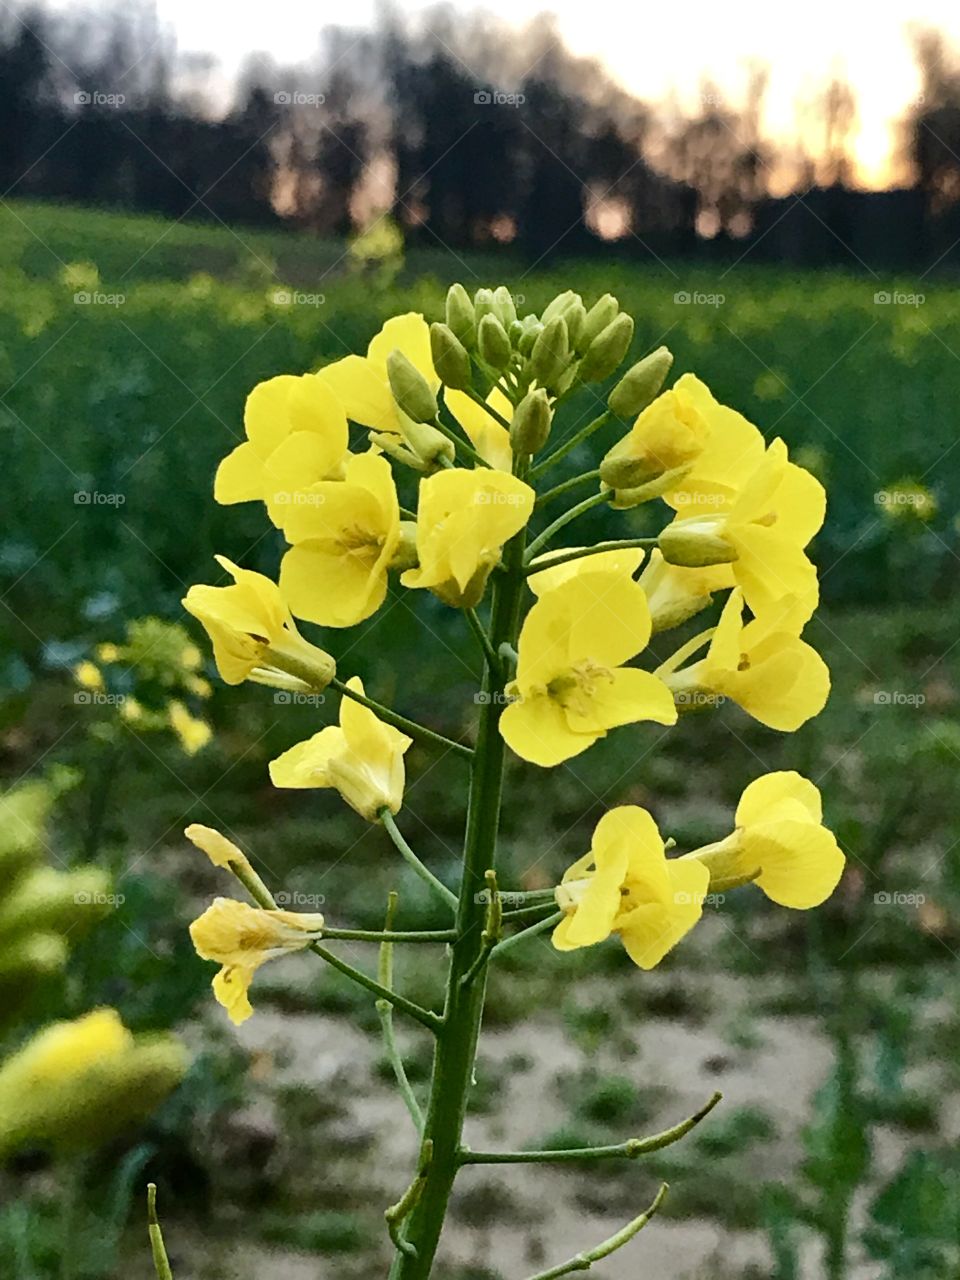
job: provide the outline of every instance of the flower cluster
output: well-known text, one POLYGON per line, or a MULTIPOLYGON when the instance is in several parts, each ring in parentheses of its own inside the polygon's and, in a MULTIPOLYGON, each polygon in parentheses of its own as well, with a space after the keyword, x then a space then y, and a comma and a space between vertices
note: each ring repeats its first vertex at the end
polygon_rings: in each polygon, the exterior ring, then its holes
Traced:
MULTIPOLYGON (((806 549, 825 518, 825 493, 813 476, 689 372, 665 389, 673 357, 662 347, 622 371, 634 335, 633 321, 608 294, 589 307, 572 291, 555 298, 541 313, 520 315, 506 287, 468 292, 454 285, 441 323, 410 313, 388 320, 366 349, 309 373, 273 377, 250 392, 244 418, 246 438, 219 465, 214 493, 220 503, 260 501, 287 544, 276 581, 218 558, 231 584, 191 587, 183 604, 208 630, 219 673, 229 685, 246 680, 296 692, 332 689, 341 695, 340 720, 283 753, 269 768, 274 786, 334 788, 364 819, 385 824, 400 849, 393 817, 402 809, 405 753, 417 735, 440 738, 373 700, 356 672, 341 681, 334 657, 302 635, 295 619, 335 631, 362 623, 383 608, 391 592, 427 591, 463 617, 483 648, 488 711, 475 748, 441 739, 467 756, 490 753, 489 734, 530 764, 551 769, 583 753, 608 733, 649 722, 668 727, 687 709, 728 699, 769 728, 794 731, 822 709, 829 691, 828 669, 801 635, 818 602, 817 574, 806 549), (620 537, 593 546, 557 544, 562 529, 589 510, 605 507, 612 515, 657 501, 667 517, 656 538, 620 537), (538 484, 550 469, 604 428, 613 440, 594 468, 551 488, 538 484), (711 622, 658 665, 646 662, 649 641, 713 608, 711 622), (602 411, 586 425, 554 430, 564 404, 587 387, 602 411), (589 495, 550 522, 541 512, 579 486, 589 495)), ((793 772, 758 778, 742 795, 732 833, 714 845, 671 858, 651 814, 634 806, 614 807, 597 825, 590 851, 572 865, 555 891, 561 914, 552 938, 561 950, 591 945, 615 933, 641 968, 654 966, 696 921, 709 892, 754 882, 775 903, 803 909, 823 901, 839 880, 844 857, 821 819, 819 793, 793 772)), ((221 963, 215 993, 237 1020, 249 1012, 247 990, 255 968, 270 956, 317 942, 324 920, 219 900, 192 927, 199 954, 221 963)))

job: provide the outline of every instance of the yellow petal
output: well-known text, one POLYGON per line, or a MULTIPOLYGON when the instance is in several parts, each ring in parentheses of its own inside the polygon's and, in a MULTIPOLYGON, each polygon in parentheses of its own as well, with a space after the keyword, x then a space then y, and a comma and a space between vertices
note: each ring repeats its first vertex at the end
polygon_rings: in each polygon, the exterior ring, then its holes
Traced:
POLYGON ((281 563, 280 588, 295 616, 324 626, 341 627, 353 626, 371 616, 382 604, 387 592, 387 576, 385 571, 379 573, 369 559, 329 549, 327 544, 308 540, 293 547, 285 555, 281 563))
POLYGON ((622 918, 618 924, 618 930, 625 948, 633 961, 642 969, 648 970, 656 966, 663 958, 699 920, 702 914, 702 904, 709 887, 709 873, 703 865, 695 861, 672 860, 668 865, 673 898, 667 905, 657 902, 637 907, 622 918))
POLYGON ((285 439, 291 428, 289 412, 290 399, 302 379, 297 375, 279 375, 258 384, 247 397, 244 414, 244 426, 248 439, 256 452, 264 459, 285 439))
MULTIPOLYGON (((483 408, 462 391, 446 388, 444 392, 444 400, 451 413, 462 428, 482 459, 495 469, 510 473, 513 463, 513 454, 508 431, 483 408)), ((512 419, 513 408, 508 399, 498 388, 493 388, 486 401, 508 421, 512 419)))
POLYGON ((569 727, 565 713, 557 702, 545 694, 526 697, 507 706, 502 713, 499 721, 500 731, 508 746, 520 757, 542 767, 551 767, 579 754, 593 744, 600 735, 596 733, 575 733, 569 727))
POLYGON ((430 342, 429 327, 421 314, 411 312, 389 319, 371 341, 368 347, 367 357, 371 364, 386 374, 388 356, 395 350, 400 350, 435 389, 440 384, 433 365, 430 342))
POLYGON ((248 440, 238 446, 219 463, 214 482, 214 500, 224 506, 241 502, 262 499, 264 494, 263 459, 248 440))
POLYGON ((590 732, 601 734, 609 729, 634 722, 648 720, 667 725, 676 723, 678 714, 672 692, 663 681, 653 674, 634 668, 620 668, 611 672, 609 679, 598 680, 589 699, 576 699, 567 710, 567 718, 570 728, 579 733, 590 732))
POLYGON ((645 593, 637 583, 622 574, 584 571, 544 598, 544 602, 559 599, 572 616, 568 657, 574 662, 586 658, 606 667, 619 667, 644 649, 650 637, 651 627, 649 608, 645 593))
POLYGON ((348 417, 357 423, 372 430, 396 433, 400 430, 397 413, 384 370, 378 370, 367 358, 350 355, 320 370, 315 376, 334 393, 348 417))
POLYGON ((328 769, 330 759, 344 747, 344 734, 338 726, 328 726, 308 739, 295 745, 269 763, 269 773, 273 785, 279 788, 292 789, 323 788, 331 785, 328 769))
POLYGON ((252 1015, 253 1009, 249 999, 249 989, 258 966, 234 966, 223 966, 215 976, 212 983, 213 993, 218 1003, 226 1010, 233 1025, 240 1025, 252 1015))
POLYGON ((750 826, 742 835, 744 863, 762 868, 756 883, 769 898, 780 905, 796 909, 808 909, 821 904, 835 889, 843 873, 845 859, 832 833, 817 823, 787 819, 750 826))
POLYGON ((830 692, 830 675, 826 664, 812 647, 794 637, 773 635, 765 643, 764 648, 774 651, 763 657, 752 655, 749 669, 716 679, 711 687, 734 700, 749 714, 762 723, 781 732, 793 732, 823 709, 830 692))
POLYGON ((736 824, 743 827, 775 817, 785 802, 798 803, 813 822, 820 823, 822 819, 822 805, 819 791, 813 783, 795 771, 777 771, 762 776, 750 784, 743 792, 736 811, 736 824))
POLYGON ((595 572, 616 574, 631 577, 639 568, 645 554, 642 548, 616 549, 587 556, 560 565, 552 569, 547 567, 553 558, 581 548, 560 548, 537 557, 532 563, 539 570, 528 577, 527 582, 534 594, 539 597, 583 573, 595 572))

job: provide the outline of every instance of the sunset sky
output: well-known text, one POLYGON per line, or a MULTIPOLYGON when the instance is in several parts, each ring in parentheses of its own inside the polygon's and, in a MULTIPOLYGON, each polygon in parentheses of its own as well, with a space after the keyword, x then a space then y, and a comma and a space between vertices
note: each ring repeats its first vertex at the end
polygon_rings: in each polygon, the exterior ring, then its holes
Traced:
MULTIPOLYGON (((643 99, 657 102, 674 93, 685 107, 696 108, 702 81, 708 77, 734 105, 740 101, 751 61, 769 63, 772 71, 767 99, 766 130, 777 142, 788 142, 796 136, 796 101, 810 96, 834 73, 848 79, 858 95, 859 119, 854 146, 860 181, 881 186, 890 181, 895 123, 919 92, 920 83, 909 40, 910 25, 937 27, 960 48, 960 7, 948 0, 875 0, 870 6, 835 0, 808 0, 796 7, 769 4, 769 0, 744 0, 733 7, 693 0, 683 5, 651 5, 622 0, 491 0, 481 6, 459 0, 453 8, 466 12, 480 7, 508 21, 520 23, 547 8, 556 13, 560 32, 574 52, 598 57, 625 87, 643 99)), ((250 53, 262 50, 281 62, 300 62, 317 48, 319 30, 326 25, 370 26, 376 18, 376 0, 352 0, 348 6, 307 0, 271 0, 270 5, 236 5, 214 0, 157 0, 158 17, 174 31, 180 53, 214 53, 224 77, 230 77, 250 53)), ((396 7, 406 14, 422 13, 429 5, 412 0, 397 0, 396 7)), ((56 8, 73 8, 76 0, 60 0, 56 8)))

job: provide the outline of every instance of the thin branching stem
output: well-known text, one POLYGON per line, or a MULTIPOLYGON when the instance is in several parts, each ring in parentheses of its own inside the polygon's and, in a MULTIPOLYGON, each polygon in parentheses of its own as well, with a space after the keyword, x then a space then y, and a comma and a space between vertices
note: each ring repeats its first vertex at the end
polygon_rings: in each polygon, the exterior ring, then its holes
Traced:
POLYGON ((390 810, 383 807, 379 816, 394 845, 403 858, 414 871, 446 905, 456 910, 458 905, 458 898, 419 858, 402 835, 390 810))
POLYGON ((669 1188, 667 1183, 662 1183, 651 1205, 641 1214, 612 1236, 590 1251, 580 1253, 565 1262, 532 1276, 528 1280, 557 1280, 561 1277, 579 1271, 589 1270, 595 1262, 600 1261, 622 1247, 635 1237, 657 1212, 669 1188))
POLYGON ((343 696, 347 697, 373 711, 379 718, 412 737, 455 752, 469 759, 473 754, 472 749, 465 744, 453 740, 399 714, 375 700, 348 687, 346 683, 335 677, 330 682, 330 686, 343 696))
POLYGON ((576 560, 607 552, 635 548, 644 548, 657 545, 656 537, 643 537, 634 539, 612 540, 596 543, 589 547, 575 548, 550 556, 528 566, 525 575, 529 577, 536 574, 576 560))

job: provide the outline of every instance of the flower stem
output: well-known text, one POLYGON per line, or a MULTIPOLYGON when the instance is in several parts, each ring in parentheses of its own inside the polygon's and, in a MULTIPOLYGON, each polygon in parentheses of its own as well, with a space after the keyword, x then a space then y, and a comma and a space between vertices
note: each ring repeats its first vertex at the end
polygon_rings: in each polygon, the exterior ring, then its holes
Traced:
POLYGON ((397 826, 393 814, 385 807, 380 812, 381 821, 399 853, 415 872, 445 903, 456 911, 458 904, 458 898, 419 858, 408 844, 397 826))
POLYGON ((431 424, 453 443, 457 451, 461 453, 477 466, 486 468, 487 464, 472 445, 450 427, 445 424, 438 414, 431 424))
POLYGON ((633 548, 639 548, 656 545, 657 539, 653 536, 639 538, 599 542, 585 548, 575 548, 528 566, 525 573, 528 577, 538 573, 572 561, 609 551, 633 548))
POLYGON ((594 1263, 608 1256, 626 1244, 643 1229, 658 1210, 669 1188, 667 1183, 662 1183, 651 1205, 641 1214, 612 1236, 590 1251, 578 1254, 567 1261, 544 1271, 539 1272, 528 1280, 554 1280, 577 1271, 589 1270, 594 1263))
POLYGON ((455 930, 413 931, 385 931, 354 929, 323 928, 323 937, 332 940, 350 940, 383 943, 444 943, 452 941, 456 938, 455 930))
POLYGON ((379 718, 411 736, 455 752, 467 758, 472 758, 473 750, 465 744, 454 741, 393 711, 376 701, 348 687, 346 683, 335 677, 330 682, 330 686, 337 690, 341 695, 349 698, 373 711, 379 718))
POLYGON ((509 431, 511 423, 495 409, 477 392, 472 388, 467 388, 466 393, 470 399, 483 409, 500 425, 509 431))
POLYGON ((598 468, 580 474, 561 483, 540 495, 536 500, 534 506, 538 509, 554 498, 559 496, 587 481, 599 479, 600 473, 598 468))
MULTIPOLYGON (((409 1080, 396 1039, 393 1024, 393 1006, 385 999, 379 999, 376 1003, 386 1055, 391 1066, 399 1089, 418 1135, 422 1135, 424 1122, 420 1106, 409 1080)), ((381 945, 378 970, 378 979, 385 988, 393 990, 393 943, 385 940, 381 945)), ((390 932, 398 900, 396 891, 390 891, 384 927, 384 933, 390 932)))
POLYGON ((557 462, 563 458, 611 419, 612 415, 606 408, 602 413, 592 420, 535 467, 531 473, 531 479, 536 479, 557 462))
POLYGON ((471 608, 464 608, 463 612, 471 628, 479 643, 488 664, 495 670, 499 670, 500 662, 498 655, 491 645, 490 639, 475 609, 471 608))
POLYGON ((148 1230, 154 1264, 157 1280, 173 1280, 173 1274, 167 1256, 156 1208, 156 1195, 157 1189, 155 1183, 149 1183, 147 1187, 147 1206, 148 1230))
POLYGON ((606 492, 600 492, 586 499, 567 511, 544 529, 531 543, 526 554, 526 563, 530 562, 541 548, 547 544, 553 536, 569 523, 580 515, 608 501, 610 495, 606 492))
POLYGON ((564 915, 564 911, 558 911, 498 943, 491 951, 491 958, 497 958, 521 942, 545 932, 560 923, 564 915))

